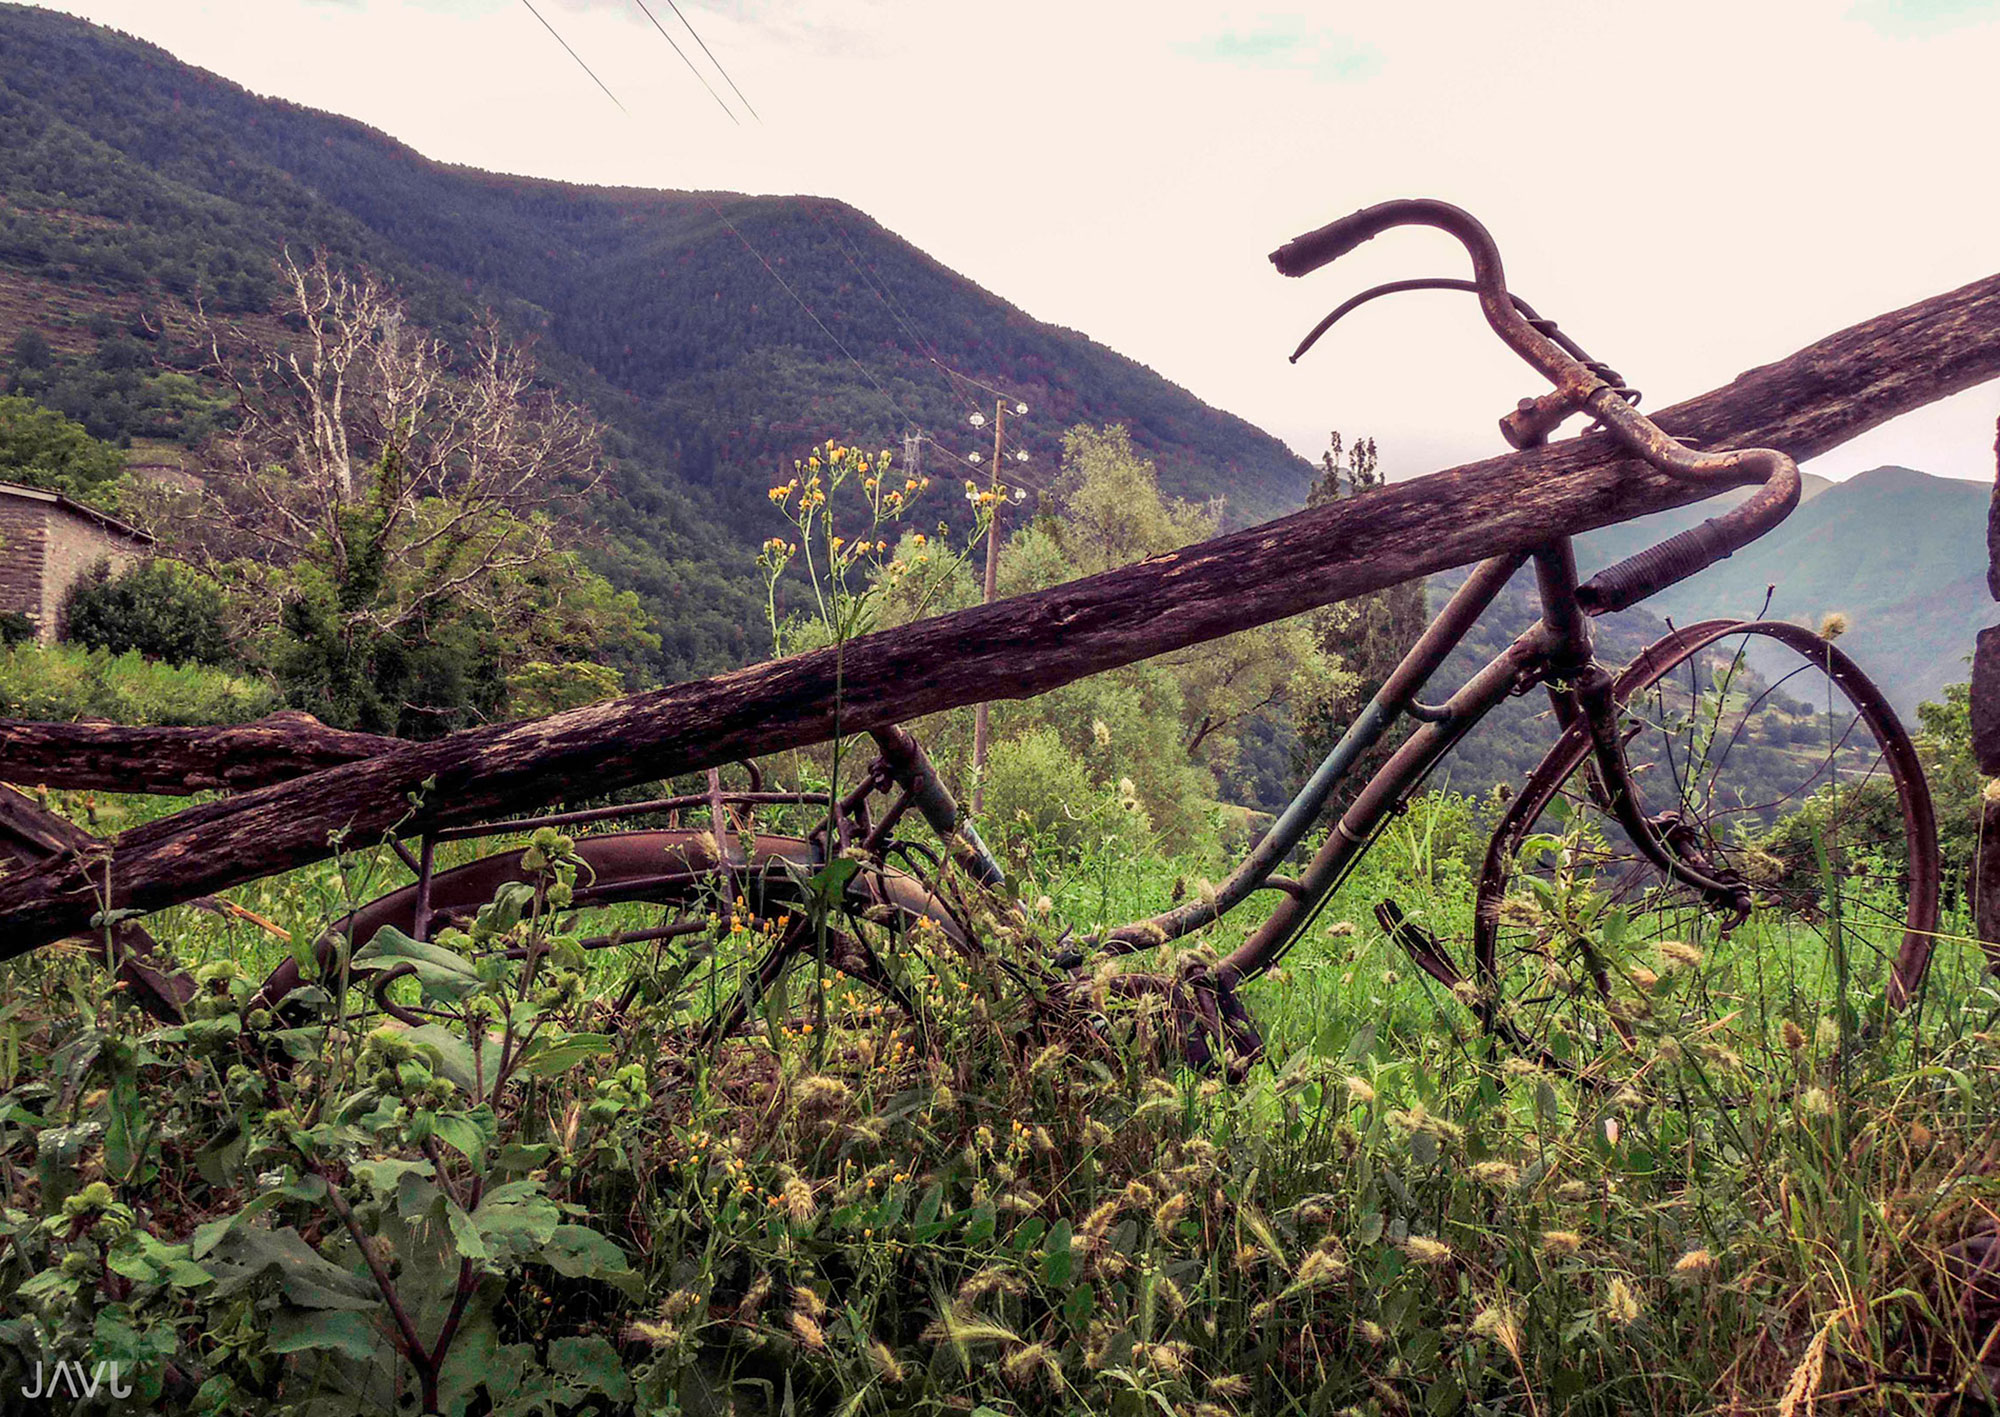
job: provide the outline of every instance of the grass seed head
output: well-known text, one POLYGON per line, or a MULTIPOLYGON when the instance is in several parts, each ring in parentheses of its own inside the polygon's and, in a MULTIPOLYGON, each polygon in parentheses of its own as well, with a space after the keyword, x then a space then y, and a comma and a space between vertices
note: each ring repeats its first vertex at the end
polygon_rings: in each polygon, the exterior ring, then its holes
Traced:
POLYGON ((888 1345, 879 1340, 872 1340, 868 1346, 867 1352, 871 1364, 882 1381, 892 1386, 901 1383, 904 1377, 904 1369, 888 1345))
POLYGON ((1583 1238, 1578 1232, 1559 1230, 1544 1231, 1542 1237, 1542 1246, 1545 1252, 1554 1256, 1570 1256, 1579 1253, 1583 1246, 1583 1238))
POLYGON ((1673 1272, 1676 1277, 1688 1280, 1703 1279, 1713 1273, 1716 1267, 1716 1260, 1710 1251, 1705 1248, 1695 1248, 1688 1251, 1674 1263, 1673 1272))
POLYGON ((795 1310, 789 1315, 788 1324, 793 1333, 804 1347, 816 1351, 822 1350, 827 1346, 824 1333, 819 1324, 809 1315, 795 1310))
POLYGON ((1469 1329, 1475 1335, 1490 1339, 1511 1352, 1518 1350, 1521 1341, 1518 1326, 1508 1307, 1496 1300, 1482 1308, 1474 1317, 1469 1329))
POLYGON ((1660 944, 1659 953, 1664 967, 1670 971, 1676 968, 1690 968, 1698 966, 1702 961, 1703 953, 1699 947, 1677 940, 1668 940, 1660 944))
POLYGON ((1604 1315, 1612 1322, 1622 1327, 1628 1327, 1638 1320, 1641 1310, 1639 1297, 1623 1275, 1613 1275, 1606 1287, 1603 1308, 1604 1315))
POLYGON ((1023 1387, 1039 1383, 1053 1387, 1060 1383, 1062 1367, 1047 1344, 1037 1342, 1020 1346, 1001 1361, 1002 1376, 1014 1387, 1023 1387))
POLYGON ((1417 1263, 1429 1266, 1440 1265, 1452 1259, 1453 1250, 1448 1243, 1429 1236, 1411 1235, 1404 1243, 1405 1252, 1417 1263))

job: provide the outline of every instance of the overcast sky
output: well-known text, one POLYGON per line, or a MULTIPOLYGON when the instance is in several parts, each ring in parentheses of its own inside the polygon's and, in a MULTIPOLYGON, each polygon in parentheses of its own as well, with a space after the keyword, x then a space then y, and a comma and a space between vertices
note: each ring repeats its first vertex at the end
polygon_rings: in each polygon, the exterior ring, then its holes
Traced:
MULTIPOLYGON (((1412 294, 1370 306, 1295 368, 1284 357, 1318 315, 1367 282, 1465 270, 1456 248, 1432 232, 1392 235, 1306 283, 1277 278, 1264 253, 1295 233, 1387 196, 1436 195, 1469 207, 1497 234, 1513 286, 1664 406, 1848 324, 2000 269, 2000 185, 1993 178, 2000 0, 1630 0, 1242 6, 1069 0, 679 0, 762 120, 731 123, 631 0, 533 0, 630 112, 612 106, 520 0, 66 0, 56 7, 134 33, 250 88, 362 119, 441 161, 584 182, 822 195, 846 200, 1030 314, 1082 330, 1316 456, 1330 428, 1377 436, 1397 477, 1502 450, 1492 421, 1537 382, 1485 332, 1468 296, 1412 294)), ((1953 477, 1991 479, 1998 384, 1896 421, 1810 465, 1833 478, 1890 461, 1953 477)), ((671 33, 704 64, 665 0, 647 0, 671 33)))

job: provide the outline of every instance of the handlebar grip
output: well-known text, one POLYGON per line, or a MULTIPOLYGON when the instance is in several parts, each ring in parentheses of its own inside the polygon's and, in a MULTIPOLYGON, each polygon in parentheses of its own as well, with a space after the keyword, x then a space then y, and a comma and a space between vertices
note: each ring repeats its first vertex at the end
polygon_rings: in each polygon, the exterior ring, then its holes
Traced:
POLYGON ((1753 449, 1733 457, 1762 460, 1771 470, 1764 484, 1740 505, 1599 572, 1577 590, 1577 602, 1590 615, 1621 610, 1720 561, 1777 525, 1798 505, 1802 489, 1797 463, 1780 453, 1753 449))
POLYGON ((1596 614, 1621 610, 1691 576, 1733 553, 1732 538, 1717 518, 1710 518, 1701 524, 1600 571, 1577 589, 1577 601, 1587 613, 1596 614))
POLYGON ((1269 258, 1281 274, 1290 277, 1306 275, 1341 257, 1379 233, 1381 212, 1379 206, 1363 209, 1289 241, 1270 254, 1269 258))

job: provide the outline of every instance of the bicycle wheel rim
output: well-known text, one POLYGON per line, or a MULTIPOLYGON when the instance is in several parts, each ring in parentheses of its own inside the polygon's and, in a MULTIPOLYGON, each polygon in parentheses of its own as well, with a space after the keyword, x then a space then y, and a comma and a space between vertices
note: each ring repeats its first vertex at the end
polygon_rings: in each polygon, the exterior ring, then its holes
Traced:
POLYGON ((1645 813, 1711 874, 1747 883, 1757 904, 1743 924, 1644 860, 1610 819, 1593 777, 1586 730, 1575 726, 1528 781, 1495 836, 1481 881, 1474 962, 1486 1021, 1538 1040, 1577 1071, 1620 1080, 1658 1071, 1687 1052, 1695 1066, 1738 1067, 1828 1056, 1918 998, 1935 940, 1938 900, 1935 822, 1912 745, 1884 699, 1842 652, 1805 629, 1779 622, 1706 622, 1652 647, 1617 682, 1626 753, 1645 813))

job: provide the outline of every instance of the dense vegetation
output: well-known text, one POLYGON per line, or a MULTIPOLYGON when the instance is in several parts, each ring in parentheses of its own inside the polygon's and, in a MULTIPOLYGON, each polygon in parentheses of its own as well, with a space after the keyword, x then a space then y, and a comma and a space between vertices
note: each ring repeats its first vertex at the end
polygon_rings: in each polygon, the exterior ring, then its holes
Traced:
MULTIPOLYGON (((642 945, 585 956, 563 905, 580 874, 555 832, 528 841, 536 877, 430 947, 380 935, 356 958, 416 965, 404 1004, 432 1010, 420 1028, 387 1026, 329 973, 303 1015, 259 1045, 253 981, 361 900, 409 878, 377 849, 243 891, 236 913, 175 910, 153 922, 204 982, 187 1024, 161 1030, 97 988, 81 955, 51 951, 8 965, 10 1048, 0 1105, 0 1346, 10 1383, 33 1384, 33 1363, 116 1364, 141 1401, 172 1412, 346 1414, 433 1402, 448 1413, 1334 1413, 1805 1411, 1929 1412, 1939 1392, 1985 1393, 1978 1351, 1996 1308, 1963 1278, 1992 1202, 1996 999, 1970 949, 1944 953, 1929 1007, 1863 1046, 1842 1047, 1841 1012, 1772 1000, 1758 1020, 1716 1017, 1709 963, 1682 941, 1621 954, 1677 1026, 1648 1032, 1642 1076, 1614 1093, 1496 1047, 1366 922, 1369 902, 1393 894, 1457 932, 1482 827, 1476 805, 1447 794, 1422 801, 1282 971, 1251 992, 1271 1050, 1241 1086, 1177 1067, 1168 1020, 1143 1005, 1066 1006, 1043 983, 1044 930, 1139 915, 1218 863, 1121 834, 1080 842, 995 824, 1040 926, 996 929, 982 958, 918 930, 894 956, 925 1020, 917 1029, 857 982, 812 971, 765 1002, 750 1037, 704 1051, 687 1022, 733 986, 704 976, 765 950, 782 924, 714 895, 707 944, 662 976, 642 945), (509 1065, 486 1031, 498 1021, 527 1041, 509 1065)), ((1606 918, 1579 896, 1561 909, 1608 949, 1606 918)), ((57 797, 105 823, 142 804, 57 797)), ((1881 976, 1862 969, 1852 1003, 1867 1016, 1881 976)), ((1777 922, 1736 951, 1784 951, 1777 922)), ((1226 950, 1245 927, 1234 920, 1194 948, 1226 950)))
MULTIPOLYGON (((1213 888, 1251 832, 1343 728, 1422 625, 1426 588, 1416 584, 992 708, 992 756, 975 772, 970 710, 914 725, 1009 869, 1004 898, 950 877, 907 913, 842 900, 883 865, 860 847, 755 879, 718 872, 637 905, 594 906, 585 841, 550 829, 440 847, 442 866, 517 847, 521 874, 428 939, 354 929, 353 909, 412 880, 386 843, 334 840, 335 858, 144 922, 199 988, 172 1024, 143 1016, 83 947, 43 949, 0 968, 0 1392, 123 1381, 149 1410, 302 1417, 413 1410, 476 1417, 768 1414, 1469 1414, 1993 1411, 2000 999, 1968 934, 1980 788, 1963 685, 1921 709, 1922 750, 1942 805, 1948 883, 1935 966, 1912 1010, 1888 1015, 1887 956, 1902 944, 1899 825, 1881 781, 1843 798, 1815 774, 1852 751, 1846 719, 1764 665, 1709 658, 1639 715, 1729 767, 1724 800, 1687 757, 1642 766, 1734 815, 1764 903, 1740 928, 1647 899, 1602 823, 1563 801, 1524 843, 1505 899, 1506 983, 1440 982, 1375 922, 1383 900, 1462 956, 1487 834, 1552 733, 1534 700, 1510 702, 1382 836, 1279 968, 1247 988, 1264 1052, 1191 1065, 1184 985, 1259 923, 1254 903, 1176 945, 1059 974, 1057 952, 1213 888), (279 1010, 255 990, 287 961, 306 982, 279 1010)), ((1027 398, 1040 499, 1005 521, 999 589, 1025 592, 1181 546, 1306 494, 1309 470, 1261 436, 1082 338, 1028 321, 835 203, 584 190, 441 168, 356 125, 249 96, 142 45, 42 12, 0 6, 0 475, 155 519, 175 559, 85 578, 63 608, 67 645, 0 648, 0 716, 214 724, 302 706, 329 722, 422 737, 495 715, 548 713, 662 677, 835 642, 980 598, 976 549, 1007 496, 902 451, 906 426, 952 427, 984 393, 941 369, 962 366, 1027 398), (772 285, 746 243, 781 268, 833 334, 772 285), (130 475, 132 445, 181 475, 130 475), (321 417, 338 373, 347 423, 321 417), (232 321, 198 329, 193 300, 232 321)), ((32 799, 105 836, 171 810, 159 800, 39 790, 32 799)), ((767 763, 771 786, 854 787, 867 753, 852 742, 767 763)), ((1524 574, 1442 675, 1462 678, 1538 613, 1524 574)), ((1362 496, 1379 482, 1372 443, 1333 443, 1309 498, 1362 496)), ((1600 658, 1620 663, 1665 627, 1642 610, 1599 622, 1600 658)), ((748 827, 700 807, 663 820, 712 850, 748 827)), ((818 808, 762 805, 758 831, 823 829, 818 808)))

